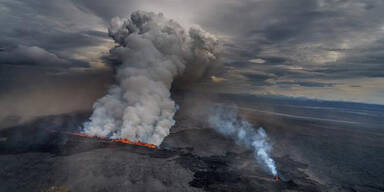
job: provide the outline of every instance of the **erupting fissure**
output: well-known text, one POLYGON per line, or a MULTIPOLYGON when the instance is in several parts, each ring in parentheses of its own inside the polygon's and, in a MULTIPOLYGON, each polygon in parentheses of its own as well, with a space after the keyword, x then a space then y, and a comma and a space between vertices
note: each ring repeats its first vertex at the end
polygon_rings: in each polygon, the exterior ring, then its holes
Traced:
POLYGON ((80 133, 67 132, 69 133, 67 134, 78 136, 80 137, 93 138, 105 141, 115 142, 118 143, 122 143, 126 144, 142 146, 154 149, 158 148, 157 147, 156 145, 152 144, 143 143, 139 141, 135 142, 132 141, 127 139, 111 139, 100 137, 94 136, 90 136, 80 133))

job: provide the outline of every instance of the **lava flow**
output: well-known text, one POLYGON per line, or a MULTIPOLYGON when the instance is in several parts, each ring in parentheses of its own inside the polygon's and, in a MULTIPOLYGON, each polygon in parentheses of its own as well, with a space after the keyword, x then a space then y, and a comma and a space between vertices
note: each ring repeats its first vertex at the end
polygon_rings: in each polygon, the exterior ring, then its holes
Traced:
POLYGON ((152 144, 143 143, 139 141, 135 142, 127 139, 111 139, 99 137, 94 136, 90 136, 80 133, 78 133, 68 132, 68 134, 82 137, 93 138, 101 140, 109 141, 118 143, 122 143, 126 144, 142 146, 154 149, 158 148, 157 147, 156 145, 152 144))

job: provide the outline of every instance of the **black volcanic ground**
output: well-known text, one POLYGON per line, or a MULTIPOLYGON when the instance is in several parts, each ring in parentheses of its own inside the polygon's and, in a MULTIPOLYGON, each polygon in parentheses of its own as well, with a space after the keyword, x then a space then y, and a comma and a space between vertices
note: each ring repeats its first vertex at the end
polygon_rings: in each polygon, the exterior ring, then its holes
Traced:
POLYGON ((384 127, 384 106, 329 102, 246 96, 222 95, 215 98, 219 102, 228 104, 235 103, 239 106, 241 115, 256 126, 263 126, 268 134, 274 147, 273 156, 277 164, 281 177, 280 182, 275 182, 269 174, 255 162, 250 152, 237 145, 229 138, 223 137, 210 128, 200 119, 198 110, 185 110, 196 100, 188 101, 188 94, 175 98, 181 107, 175 118, 177 122, 158 150, 68 135, 63 132, 76 130, 88 117, 90 113, 76 113, 42 118, 24 125, 0 130, 0 191, 213 191, 384 191, 384 127))

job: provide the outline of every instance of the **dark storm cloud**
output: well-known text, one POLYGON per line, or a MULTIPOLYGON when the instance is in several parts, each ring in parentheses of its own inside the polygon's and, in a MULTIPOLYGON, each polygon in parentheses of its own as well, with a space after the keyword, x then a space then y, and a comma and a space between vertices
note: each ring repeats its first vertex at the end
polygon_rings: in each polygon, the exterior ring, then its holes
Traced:
MULTIPOLYGON (((219 33, 232 35, 233 45, 224 46, 243 61, 259 58, 265 60, 265 63, 257 64, 231 61, 231 66, 243 68, 258 65, 252 68, 267 73, 272 73, 278 77, 292 80, 301 86, 310 87, 332 86, 322 82, 323 80, 371 77, 384 77, 384 60, 382 56, 384 52, 383 42, 384 38, 383 28, 384 2, 380 0, 361 1, 357 0, 348 1, 336 0, 298 0, 286 1, 282 0, 268 1, 254 1, 250 0, 229 4, 220 4, 215 11, 199 18, 203 26, 215 30, 219 33), (312 79, 310 83, 302 83, 300 79, 312 79), (273 64, 280 65, 276 67, 270 66, 273 64)), ((264 81, 264 78, 253 78, 254 81, 264 81)))
MULTIPOLYGON (((90 23, 104 22, 104 26, 114 16, 125 16, 138 8, 155 9, 163 6, 168 8, 168 14, 189 6, 191 13, 185 13, 184 18, 189 14, 200 13, 194 16, 193 20, 204 27, 220 34, 231 36, 232 41, 224 44, 229 57, 234 62, 260 58, 266 60, 266 64, 305 65, 310 65, 314 63, 315 57, 326 57, 327 52, 333 51, 342 53, 354 48, 345 48, 341 44, 364 38, 368 36, 379 36, 375 33, 382 25, 381 19, 383 6, 383 2, 379 0, 360 1, 356 0, 349 1, 331 0, 293 0, 289 1, 281 0, 269 1, 265 0, 221 1, 215 0, 208 2, 199 1, 192 4, 165 0, 160 2, 132 0, 128 1, 122 0, 109 1, 105 0, 95 1, 88 0, 70 1, 64 3, 57 1, 2 1, 3 6, 10 11, 5 11, 4 15, 16 17, 12 22, 2 20, 7 27, 3 27, 0 31, 5 32, 5 36, 0 39, 1 47, 24 45, 29 46, 37 46, 52 52, 78 47, 97 45, 107 38, 105 33, 94 30, 73 30, 82 27, 78 24, 68 22, 68 18, 81 20, 77 23, 90 23), (30 15, 40 15, 38 19, 31 19, 30 15), (66 27, 71 30, 62 30, 66 27)), ((355 52, 346 56, 358 58, 359 53, 355 52)), ((326 71, 324 67, 320 69, 314 68, 317 72, 326 71)), ((328 69, 331 74, 339 70, 328 69)), ((334 62, 326 58, 322 62, 334 62)), ((357 67, 363 67, 358 61, 357 67)), ((335 68, 344 67, 344 64, 335 68)), ((262 65, 259 70, 264 70, 262 65)), ((328 64, 329 68, 334 65, 328 64)), ((376 44, 375 40, 371 44, 376 44)))
POLYGON ((383 40, 379 40, 372 43, 367 47, 361 49, 353 50, 341 50, 349 56, 337 62, 330 63, 317 69, 314 69, 313 71, 322 73, 327 75, 333 78, 348 78, 352 77, 356 78, 361 77, 384 77, 384 51, 383 40))
POLYGON ((65 59, 58 56, 53 53, 49 52, 46 50, 36 46, 30 46, 32 47, 24 46, 20 45, 19 47, 6 49, 5 48, 0 51, 0 65, 26 65, 35 66, 58 67, 66 68, 71 67, 89 67, 89 63, 86 61, 79 60, 68 58, 65 59))
MULTIPOLYGON (((207 0, 185 1, 163 0, 77 0, 67 1, 53 0, 49 1, 39 0, 30 1, 16 0, 0 0, 0 55, 0 63, 22 63, 32 65, 42 65, 33 60, 20 62, 17 57, 10 56, 12 51, 22 46, 27 47, 37 47, 57 57, 61 66, 67 62, 74 66, 88 66, 88 54, 94 52, 88 47, 97 47, 105 44, 109 39, 106 33, 109 21, 115 16, 126 17, 133 11, 140 9, 149 11, 162 12, 168 17, 187 25, 196 23, 208 31, 215 33, 219 36, 223 47, 223 61, 227 67, 228 72, 218 71, 215 75, 226 79, 226 85, 234 85, 242 83, 268 87, 273 82, 295 82, 282 84, 286 86, 298 86, 310 89, 318 87, 338 87, 328 82, 342 80, 347 84, 351 79, 384 77, 384 23, 382 19, 384 15, 384 1, 380 0, 229 0, 207 0)), ((107 55, 100 55, 102 63, 117 63, 114 59, 107 55)))
POLYGON ((32 30, 28 29, 15 29, 13 34, 8 37, 12 40, 11 42, 15 44, 24 44, 40 46, 50 50, 57 51, 82 47, 90 46, 94 46, 102 43, 103 39, 101 38, 107 38, 107 33, 103 33, 96 31, 73 32, 53 31, 48 32, 37 29, 32 30), (17 37, 26 37, 20 41, 17 37))
POLYGON ((109 22, 111 18, 118 16, 128 16, 130 12, 135 11, 136 8, 133 6, 136 5, 137 0, 129 0, 131 1, 123 0, 115 0, 112 2, 109 0, 100 0, 96 1, 90 0, 72 0, 73 4, 83 11, 86 12, 97 15, 98 16, 104 20, 105 22, 109 22))
POLYGON ((35 65, 58 66, 69 66, 70 62, 66 60, 62 59, 58 57, 54 54, 47 51, 41 48, 35 46, 33 47, 20 46, 10 51, 4 51, 0 52, 0 64, 4 64, 25 65, 35 65))
POLYGON ((100 19, 92 15, 84 13, 71 3, 66 1, 48 1, 38 0, 34 1, 4 0, 0 2, 0 20, 1 24, 0 31, 2 35, 0 38, 0 46, 5 53, 0 55, 0 64, 52 65, 71 65, 79 67, 85 67, 87 61, 80 61, 74 57, 73 51, 78 48, 101 45, 108 38, 106 32, 94 30, 99 26, 100 19))
POLYGON ((229 66, 239 68, 245 68, 249 67, 250 63, 247 61, 229 61, 228 63, 227 61, 227 66, 229 66))
POLYGON ((273 74, 269 74, 261 72, 245 72, 241 74, 246 77, 249 80, 255 82, 263 82, 270 78, 275 77, 277 77, 273 74))
POLYGON ((284 82, 278 82, 275 84, 284 85, 297 85, 305 87, 330 87, 334 85, 331 83, 323 83, 312 81, 291 81, 293 82, 284 81, 286 82, 282 81, 284 82))

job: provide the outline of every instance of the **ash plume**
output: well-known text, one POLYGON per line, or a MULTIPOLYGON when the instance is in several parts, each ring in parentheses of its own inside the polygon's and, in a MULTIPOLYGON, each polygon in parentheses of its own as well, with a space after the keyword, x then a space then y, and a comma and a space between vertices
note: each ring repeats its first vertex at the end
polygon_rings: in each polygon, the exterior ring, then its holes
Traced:
POLYGON ((208 121, 211 127, 212 127, 218 132, 224 135, 235 139, 236 143, 240 144, 253 151, 256 159, 264 166, 268 169, 273 176, 277 176, 277 172, 274 160, 270 156, 269 154, 272 148, 268 142, 268 138, 265 130, 261 127, 256 130, 249 122, 243 119, 238 116, 236 108, 230 107, 224 107, 220 105, 216 105, 210 109, 211 114, 209 117, 208 121))
POLYGON ((121 63, 116 68, 116 84, 109 89, 108 94, 98 100, 94 105, 94 110, 88 122, 84 123, 83 131, 86 135, 113 138, 125 138, 131 140, 160 145, 163 140, 175 122, 173 118, 176 111, 176 104, 170 97, 170 89, 175 78, 187 74, 194 77, 202 75, 204 70, 217 64, 218 58, 218 41, 214 36, 197 27, 193 27, 187 31, 175 21, 167 19, 161 14, 149 12, 138 11, 131 14, 130 18, 113 18, 109 30, 109 34, 118 45, 109 52, 121 63))

